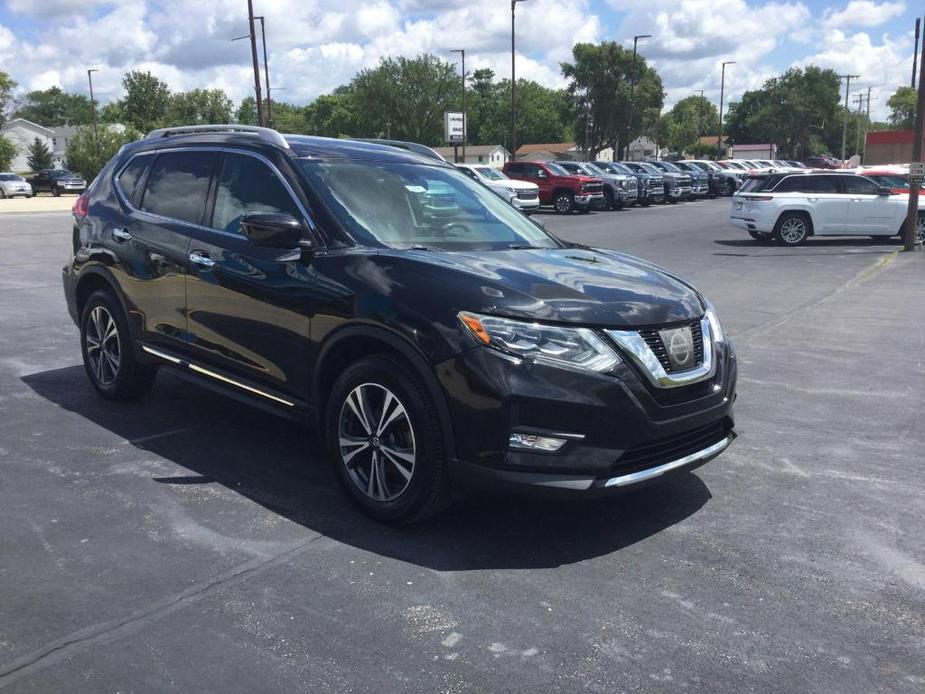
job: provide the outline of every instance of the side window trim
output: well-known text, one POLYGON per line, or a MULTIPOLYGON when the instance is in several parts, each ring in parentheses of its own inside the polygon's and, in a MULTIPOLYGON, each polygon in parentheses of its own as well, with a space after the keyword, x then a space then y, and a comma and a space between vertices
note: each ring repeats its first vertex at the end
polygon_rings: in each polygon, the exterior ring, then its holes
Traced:
POLYGON ((130 157, 126 161, 116 172, 113 177, 113 185, 122 202, 128 206, 133 211, 139 211, 140 203, 138 199, 147 184, 147 178, 153 162, 155 158, 155 152, 151 151, 144 151, 136 154, 130 157), (136 189, 134 195, 130 197, 126 194, 121 185, 120 178, 126 169, 137 159, 142 157, 151 157, 151 161, 147 162, 144 171, 136 183, 136 189))

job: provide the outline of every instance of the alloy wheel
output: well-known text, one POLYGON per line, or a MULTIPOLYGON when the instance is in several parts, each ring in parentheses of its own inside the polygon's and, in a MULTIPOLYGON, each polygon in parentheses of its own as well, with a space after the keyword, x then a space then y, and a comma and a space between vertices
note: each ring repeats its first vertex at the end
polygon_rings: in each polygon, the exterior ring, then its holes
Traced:
POLYGON ((372 501, 389 502, 399 497, 408 487, 413 476, 416 459, 416 450, 414 430, 406 409, 397 396, 386 387, 376 383, 362 383, 349 393, 341 408, 338 430, 341 459, 353 484, 372 501))
POLYGON ((90 364, 92 373, 98 384, 104 386, 111 385, 118 377, 121 360, 121 345, 116 322, 104 306, 95 306, 91 311, 85 332, 86 351, 90 364))
POLYGON ((917 240, 925 242, 925 217, 919 216, 916 223, 916 236, 917 240))
POLYGON ((794 245, 800 243, 806 236, 807 230, 805 221, 799 217, 787 217, 780 226, 780 237, 788 244, 794 245))

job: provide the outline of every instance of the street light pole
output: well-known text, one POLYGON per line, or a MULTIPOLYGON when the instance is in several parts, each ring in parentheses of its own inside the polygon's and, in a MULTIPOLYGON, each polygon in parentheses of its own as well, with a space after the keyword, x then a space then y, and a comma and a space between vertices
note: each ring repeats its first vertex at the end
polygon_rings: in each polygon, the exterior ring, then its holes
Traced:
POLYGON ((717 151, 718 155, 722 155, 723 116, 724 96, 725 69, 727 65, 735 64, 737 61, 727 61, 722 63, 721 78, 721 95, 719 113, 719 132, 717 142, 717 151))
POLYGON ((259 65, 256 42, 255 29, 255 18, 253 10, 253 0, 248 0, 248 15, 250 34, 249 34, 252 52, 252 60, 253 66, 257 116, 259 126, 264 126, 262 95, 260 82, 259 65))
POLYGON ((463 122, 462 157, 464 163, 466 163, 467 123, 466 81, 465 56, 466 52, 465 49, 452 49, 450 53, 461 53, 462 85, 462 100, 463 122))
POLYGON ((846 79, 845 106, 845 113, 843 125, 842 148, 841 158, 844 163, 846 156, 847 130, 848 117, 850 112, 849 107, 849 95, 850 83, 853 78, 859 78, 859 75, 852 75, 849 74, 838 76, 842 79, 846 79))
POLYGON ((267 111, 267 123, 268 127, 273 128, 273 123, 271 91, 269 76, 267 52, 265 28, 265 16, 256 16, 255 19, 260 19, 262 38, 265 80, 267 93, 266 103, 267 111))
POLYGON ((98 164, 101 157, 100 146, 98 136, 97 114, 95 101, 92 82, 92 73, 98 71, 98 69, 88 69, 87 72, 89 85, 91 105, 93 130, 94 134, 94 139, 98 164))
POLYGON ((652 35, 634 35, 633 40, 633 54, 631 68, 631 81, 630 79, 631 89, 628 118, 626 128, 626 141, 624 147, 624 153, 623 160, 629 160, 628 151, 630 142, 632 122, 634 109, 634 90, 637 77, 637 71, 636 67, 637 59, 637 45, 639 40, 652 37, 652 35))
POLYGON ((515 8, 517 3, 526 0, 511 0, 511 127, 511 138, 510 161, 516 160, 516 98, 515 94, 516 90, 515 57, 515 8))

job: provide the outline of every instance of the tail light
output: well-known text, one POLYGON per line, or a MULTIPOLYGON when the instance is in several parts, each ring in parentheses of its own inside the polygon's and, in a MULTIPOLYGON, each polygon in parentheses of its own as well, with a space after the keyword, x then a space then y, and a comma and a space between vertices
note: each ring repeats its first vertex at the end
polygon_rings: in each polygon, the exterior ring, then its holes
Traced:
POLYGON ((72 208, 72 212, 75 217, 82 218, 86 217, 88 212, 89 200, 88 194, 86 191, 77 198, 72 208))
POLYGON ((769 201, 773 199, 773 195, 746 195, 745 198, 748 201, 769 201))

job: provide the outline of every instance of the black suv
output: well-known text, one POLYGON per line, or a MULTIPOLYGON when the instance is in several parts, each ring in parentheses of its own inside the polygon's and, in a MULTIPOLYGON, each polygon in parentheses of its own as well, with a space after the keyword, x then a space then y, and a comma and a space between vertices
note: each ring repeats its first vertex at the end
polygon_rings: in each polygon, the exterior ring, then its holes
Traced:
POLYGON ((435 512, 462 483, 479 482, 579 495, 611 492, 705 463, 732 443, 736 369, 734 350, 708 301, 682 280, 640 259, 560 241, 500 198, 447 164, 387 145, 301 136, 242 126, 200 126, 158 130, 118 152, 75 206, 74 255, 62 272, 69 311, 78 324, 85 367, 93 387, 106 399, 137 399, 151 387, 158 368, 167 368, 233 396, 318 426, 343 487, 368 514, 385 521, 406 522, 435 512))

